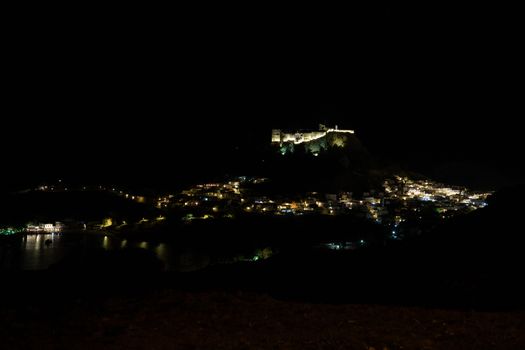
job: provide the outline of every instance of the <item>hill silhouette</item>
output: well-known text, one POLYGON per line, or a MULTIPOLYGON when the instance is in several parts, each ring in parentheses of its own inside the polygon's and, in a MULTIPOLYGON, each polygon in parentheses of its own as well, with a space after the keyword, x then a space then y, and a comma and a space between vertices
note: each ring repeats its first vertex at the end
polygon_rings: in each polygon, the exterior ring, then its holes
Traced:
MULTIPOLYGON (((491 198, 489 206, 464 216, 455 218, 442 225, 430 234, 400 242, 393 242, 385 246, 349 252, 330 252, 311 249, 302 249, 285 251, 271 259, 256 265, 241 265, 225 267, 216 267, 200 273, 199 281, 205 281, 202 275, 206 276, 212 285, 247 287, 264 290, 279 298, 336 303, 378 303, 449 307, 493 309, 525 307, 525 291, 520 277, 525 266, 525 260, 521 252, 525 238, 521 233, 520 222, 515 218, 519 211, 519 197, 525 194, 525 187, 516 187, 500 191, 491 198)), ((332 226, 325 229, 330 232, 346 229, 332 226)))
POLYGON ((127 200, 109 193, 88 191, 69 191, 67 192, 32 192, 17 194, 4 194, 0 199, 0 209, 2 213, 2 224, 10 224, 25 225, 28 221, 52 222, 68 219, 79 221, 101 220, 106 217, 111 217, 132 220, 137 220, 143 217, 153 210, 150 206, 127 200))
POLYGON ((262 157, 265 161, 258 171, 274 180, 270 186, 275 190, 282 193, 312 191, 330 192, 349 191, 360 192, 379 187, 385 173, 355 135, 349 134, 343 135, 331 132, 322 138, 309 143, 293 145, 293 150, 282 155, 278 145, 266 148, 262 157), (314 153, 310 150, 315 149, 319 151, 314 153))
MULTIPOLYGON (((516 218, 519 213, 519 198, 525 194, 525 189, 522 187, 504 190, 494 195, 488 207, 462 217, 458 217, 443 225, 431 234, 376 250, 346 257, 324 258, 319 256, 317 261, 308 263, 324 286, 323 291, 315 291, 326 297, 332 290, 339 297, 352 295, 372 301, 380 301, 454 305, 477 305, 490 306, 525 305, 525 290, 521 283, 520 279, 525 263, 521 250, 525 242, 519 222, 516 218), (342 276, 346 275, 351 287, 345 287, 342 276)), ((305 280, 316 280, 311 275, 305 280)))

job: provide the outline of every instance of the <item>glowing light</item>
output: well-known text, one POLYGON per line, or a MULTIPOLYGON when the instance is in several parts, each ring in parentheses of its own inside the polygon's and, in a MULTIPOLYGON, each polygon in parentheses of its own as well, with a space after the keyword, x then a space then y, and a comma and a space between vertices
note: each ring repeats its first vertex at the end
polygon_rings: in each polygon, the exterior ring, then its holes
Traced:
POLYGON ((102 223, 101 226, 103 228, 109 227, 113 225, 113 221, 112 218, 105 218, 102 223))
MULTIPOLYGON (((281 133, 281 131, 275 128, 272 132, 272 143, 279 143, 292 142, 295 144, 300 144, 314 141, 326 136, 329 133, 342 133, 355 134, 354 130, 340 130, 337 128, 327 128, 323 126, 320 126, 320 130, 302 133, 301 132, 295 133, 281 133)), ((284 153, 280 152, 284 155, 285 151, 284 153)))
POLYGON ((9 228, 0 228, 0 235, 13 235, 19 232, 23 232, 22 231, 21 229, 9 228))

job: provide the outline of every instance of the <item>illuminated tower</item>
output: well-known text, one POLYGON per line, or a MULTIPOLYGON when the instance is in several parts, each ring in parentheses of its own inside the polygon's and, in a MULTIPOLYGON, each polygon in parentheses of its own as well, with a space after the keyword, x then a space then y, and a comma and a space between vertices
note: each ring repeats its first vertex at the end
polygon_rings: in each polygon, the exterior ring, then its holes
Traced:
POLYGON ((272 143, 281 143, 281 130, 279 129, 273 129, 272 132, 272 143))

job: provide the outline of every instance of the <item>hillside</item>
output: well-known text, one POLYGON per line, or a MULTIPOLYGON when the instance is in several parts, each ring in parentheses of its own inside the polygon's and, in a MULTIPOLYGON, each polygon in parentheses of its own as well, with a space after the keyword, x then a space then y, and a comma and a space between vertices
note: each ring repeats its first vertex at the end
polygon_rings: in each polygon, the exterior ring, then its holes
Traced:
POLYGON ((304 251, 288 255, 284 254, 270 262, 267 283, 275 285, 275 293, 314 300, 353 302, 373 302, 404 303, 422 305, 449 305, 490 308, 525 306, 525 289, 520 278, 525 265, 522 249, 525 242, 520 221, 516 219, 520 212, 519 199, 525 192, 523 187, 504 190, 494 195, 489 206, 465 216, 452 219, 429 234, 402 242, 394 242, 384 247, 347 254, 325 254, 313 251, 304 251))
POLYGON ((273 180, 272 186, 281 191, 299 192, 304 191, 314 191, 329 192, 348 191, 361 192, 380 187, 383 179, 387 171, 383 169, 362 144, 358 137, 353 134, 341 134, 330 132, 323 137, 310 142, 300 144, 286 143, 281 146, 274 145, 261 156, 265 161, 258 170, 273 180))
POLYGON ((33 192, 14 194, 5 194, 0 197, 1 224, 7 224, 24 225, 30 221, 54 222, 69 219, 79 221, 101 220, 108 216, 126 219, 140 219, 153 210, 148 206, 127 200, 112 194, 102 192, 82 191, 69 191, 65 192, 33 192))
POLYGON ((278 300, 259 294, 214 291, 202 293, 161 290, 131 294, 121 293, 114 295, 103 294, 70 298, 59 292, 45 303, 34 297, 18 302, 1 305, 0 318, 5 322, 0 329, 3 345, 7 349, 138 349, 300 349, 416 350, 422 349, 465 350, 520 349, 525 346, 524 312, 501 312, 497 313, 373 305, 345 305, 309 304, 278 300))

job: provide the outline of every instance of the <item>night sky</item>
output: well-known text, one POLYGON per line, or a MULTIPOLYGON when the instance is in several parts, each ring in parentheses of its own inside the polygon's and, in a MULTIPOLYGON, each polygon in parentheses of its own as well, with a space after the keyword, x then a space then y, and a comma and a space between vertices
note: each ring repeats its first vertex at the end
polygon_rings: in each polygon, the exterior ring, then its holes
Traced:
POLYGON ((515 22, 510 9, 392 8, 376 6, 333 15, 293 9, 277 11, 278 21, 251 12, 235 21, 214 15, 213 10, 187 13, 182 9, 161 13, 153 11, 133 15, 119 8, 104 12, 101 18, 78 12, 75 16, 41 17, 37 11, 24 14, 10 26, 8 60, 3 66, 5 87, 1 146, 6 186, 57 177, 132 181, 138 179, 152 185, 158 177, 177 180, 183 174, 208 173, 237 149, 259 149, 269 142, 271 128, 316 128, 319 122, 355 129, 359 138, 374 155, 447 180, 497 187, 523 181, 520 118, 523 114, 519 93, 523 75, 515 22))

